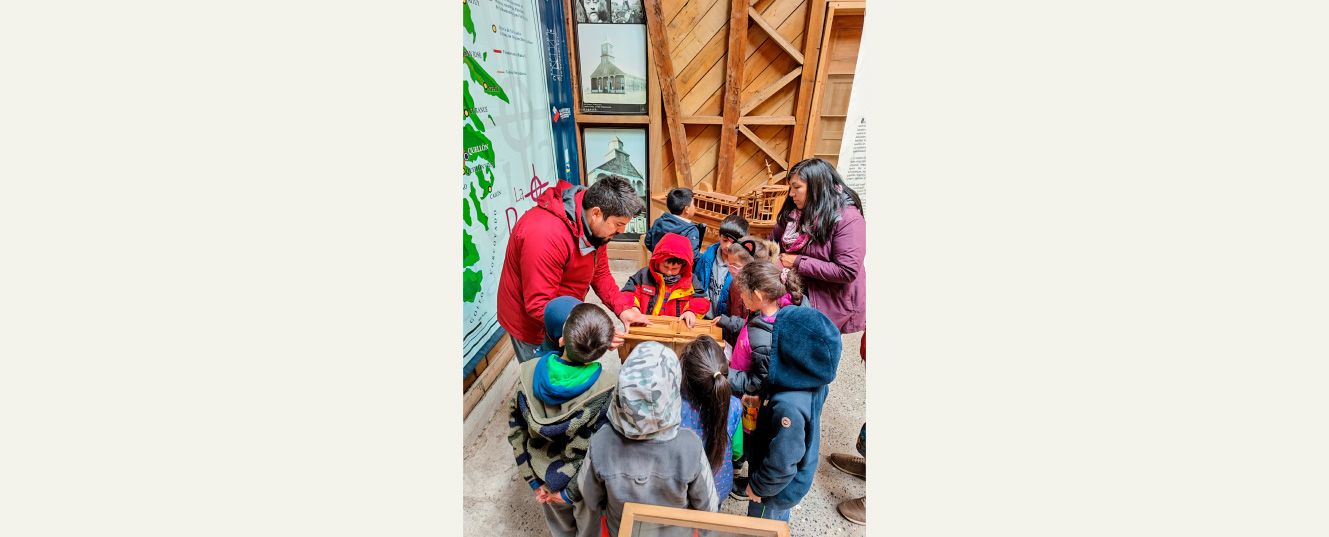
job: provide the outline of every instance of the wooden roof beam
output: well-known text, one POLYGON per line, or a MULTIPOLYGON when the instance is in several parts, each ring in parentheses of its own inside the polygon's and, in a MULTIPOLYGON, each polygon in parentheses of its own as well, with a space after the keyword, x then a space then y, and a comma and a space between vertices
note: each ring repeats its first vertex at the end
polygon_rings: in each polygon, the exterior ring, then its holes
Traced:
POLYGON ((731 192, 734 170, 734 157, 737 144, 739 121, 742 104, 741 95, 747 38, 748 14, 752 9, 746 0, 731 0, 731 14, 729 22, 729 42, 726 54, 728 61, 723 101, 723 124, 721 130, 721 141, 717 169, 716 191, 727 193, 731 192))
POLYGON ((794 70, 749 99, 743 106, 741 110, 741 115, 746 115, 792 81, 800 76, 803 70, 801 66, 794 69, 794 70))
POLYGON ((686 134, 681 118, 680 101, 675 80, 676 76, 669 53, 667 34, 663 22, 664 18, 661 0, 647 0, 647 21, 648 35, 660 86, 661 99, 664 105, 667 126, 669 131, 673 160, 677 174, 678 184, 694 185, 691 170, 690 158, 687 149, 686 134))
POLYGON ((761 150, 765 153, 772 159, 782 168, 786 170, 789 168, 788 162, 782 158, 752 131, 746 126, 740 125, 737 130, 742 133, 747 137, 761 150))
POLYGON ((758 13, 754 7, 748 7, 748 13, 753 21, 767 33, 772 40, 773 40, 798 63, 801 65, 805 63, 804 56, 791 44, 786 39, 758 13))

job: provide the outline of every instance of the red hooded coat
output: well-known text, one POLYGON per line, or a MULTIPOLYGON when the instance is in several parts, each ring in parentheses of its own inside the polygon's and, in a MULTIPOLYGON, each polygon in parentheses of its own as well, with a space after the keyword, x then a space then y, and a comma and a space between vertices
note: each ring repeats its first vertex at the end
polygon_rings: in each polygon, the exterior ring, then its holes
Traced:
POLYGON ((536 206, 520 217, 509 236, 497 297, 497 315, 500 325, 519 341, 538 345, 544 338, 544 308, 549 301, 560 296, 568 296, 583 300, 592 286, 604 304, 617 315, 632 307, 631 297, 618 291, 608 264, 606 245, 583 254, 582 238, 585 233, 581 204, 586 188, 560 181, 537 197, 536 206))
POLYGON ((688 239, 678 234, 668 233, 657 244, 648 265, 629 278, 622 291, 631 294, 631 306, 637 306, 641 312, 649 315, 680 316, 685 312, 692 311, 700 318, 709 311, 710 305, 704 294, 696 293, 691 282, 693 272, 692 245, 688 239), (671 258, 683 259, 684 265, 679 273, 680 279, 673 285, 667 285, 660 271, 661 264, 671 258))

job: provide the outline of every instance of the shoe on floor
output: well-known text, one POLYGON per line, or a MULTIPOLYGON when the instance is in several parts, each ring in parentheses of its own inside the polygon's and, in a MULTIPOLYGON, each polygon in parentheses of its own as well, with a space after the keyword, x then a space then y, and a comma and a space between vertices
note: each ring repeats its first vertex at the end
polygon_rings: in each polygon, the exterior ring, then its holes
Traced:
POLYGON ((864 457, 851 455, 840 453, 835 453, 827 457, 829 463, 838 469, 852 475, 866 479, 866 465, 864 457))
POLYGON ((859 498, 845 501, 838 504, 837 509, 841 516, 853 523, 860 525, 866 526, 866 501, 864 496, 859 498))
POLYGON ((736 500, 747 501, 750 499, 747 495, 746 490, 748 483, 748 477, 743 477, 735 476, 733 480, 733 486, 731 491, 729 497, 736 500))

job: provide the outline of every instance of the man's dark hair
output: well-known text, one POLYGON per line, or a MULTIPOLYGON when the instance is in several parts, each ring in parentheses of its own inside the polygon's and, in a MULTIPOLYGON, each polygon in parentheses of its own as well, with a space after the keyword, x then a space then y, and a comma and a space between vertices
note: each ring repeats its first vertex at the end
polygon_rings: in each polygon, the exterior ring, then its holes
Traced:
POLYGON ((671 214, 678 216, 681 215, 686 208, 691 205, 693 197, 692 189, 684 188, 675 188, 670 191, 667 197, 667 207, 671 214))
POLYGON ((615 334, 613 321, 607 313, 597 305, 583 303, 574 307, 565 321, 563 332, 565 354, 571 359, 585 364, 594 361, 607 352, 615 334))
POLYGON ((599 207, 604 214, 604 218, 615 217, 635 217, 643 211, 644 207, 640 197, 630 183, 621 176, 611 174, 602 177, 587 190, 583 197, 582 206, 583 211, 588 211, 592 208, 599 207))
POLYGON ((728 237, 736 241, 748 234, 749 224, 747 220, 740 215, 730 215, 723 219, 720 224, 719 233, 721 236, 728 237))

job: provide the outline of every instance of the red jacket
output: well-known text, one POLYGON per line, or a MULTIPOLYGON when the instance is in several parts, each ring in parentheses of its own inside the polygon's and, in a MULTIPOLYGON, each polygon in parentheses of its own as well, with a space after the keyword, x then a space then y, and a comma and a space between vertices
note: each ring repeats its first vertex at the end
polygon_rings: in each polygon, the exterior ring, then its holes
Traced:
POLYGON ((696 293, 691 282, 693 272, 692 247, 688 239, 678 234, 668 233, 658 242, 647 268, 643 268, 629 279, 622 290, 626 293, 630 293, 632 304, 648 315, 680 316, 687 311, 693 311, 699 318, 709 312, 710 305, 704 294, 696 293), (680 272, 680 279, 672 286, 666 285, 660 272, 660 264, 671 258, 678 258, 686 261, 680 272))
POLYGON ((581 205, 586 188, 560 181, 537 197, 535 206, 519 218, 509 237, 497 297, 497 315, 500 325, 519 341, 538 345, 544 338, 544 308, 549 301, 560 296, 568 296, 584 300, 590 287, 615 314, 620 314, 631 307, 631 297, 619 291, 609 268, 606 247, 602 246, 583 255, 581 248, 582 237, 585 233, 581 205))

